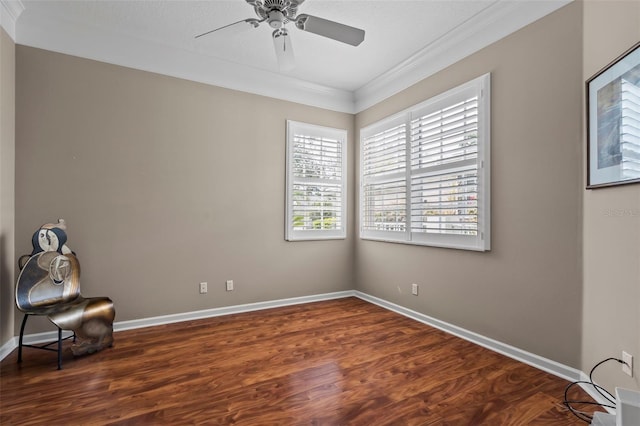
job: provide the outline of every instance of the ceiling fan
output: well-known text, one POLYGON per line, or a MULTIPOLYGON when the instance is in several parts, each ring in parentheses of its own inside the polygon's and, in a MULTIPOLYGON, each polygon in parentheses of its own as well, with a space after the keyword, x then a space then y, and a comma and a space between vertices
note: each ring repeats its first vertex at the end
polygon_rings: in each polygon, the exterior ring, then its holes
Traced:
POLYGON ((329 20, 305 14, 297 15, 298 8, 305 0, 244 0, 252 6, 258 18, 250 18, 240 21, 197 35, 196 38, 215 33, 234 34, 247 29, 257 28, 262 22, 267 22, 270 27, 274 28, 272 36, 280 70, 291 70, 294 65, 293 51, 289 34, 285 26, 288 22, 293 22, 298 29, 322 36, 357 47, 364 39, 365 31, 360 29, 329 20))

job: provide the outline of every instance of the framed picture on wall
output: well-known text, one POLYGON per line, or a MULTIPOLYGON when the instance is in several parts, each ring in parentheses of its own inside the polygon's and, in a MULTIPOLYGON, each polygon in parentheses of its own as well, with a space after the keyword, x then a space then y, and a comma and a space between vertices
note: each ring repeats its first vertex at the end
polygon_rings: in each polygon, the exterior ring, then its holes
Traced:
POLYGON ((592 77, 586 82, 587 104, 587 188, 590 189, 630 183, 640 183, 640 41, 592 77))

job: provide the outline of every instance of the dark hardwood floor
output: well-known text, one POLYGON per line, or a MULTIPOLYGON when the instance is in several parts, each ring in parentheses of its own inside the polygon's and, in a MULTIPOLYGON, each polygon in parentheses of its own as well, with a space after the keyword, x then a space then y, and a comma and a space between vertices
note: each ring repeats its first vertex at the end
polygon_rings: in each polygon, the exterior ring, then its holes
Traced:
POLYGON ((66 349, 62 371, 56 371, 56 353, 25 348, 21 365, 16 364, 17 349, 0 363, 0 425, 148 425, 171 424, 324 425, 585 425, 563 407, 562 399, 566 381, 392 312, 355 298, 348 298, 120 332, 116 332, 114 347, 92 355, 76 358, 66 349))

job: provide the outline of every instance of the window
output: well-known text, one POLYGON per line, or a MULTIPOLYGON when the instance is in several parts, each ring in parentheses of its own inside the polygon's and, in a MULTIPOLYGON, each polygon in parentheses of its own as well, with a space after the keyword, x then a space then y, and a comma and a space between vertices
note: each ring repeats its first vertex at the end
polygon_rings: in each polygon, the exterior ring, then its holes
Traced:
POLYGON ((487 74, 472 81, 362 129, 360 133, 361 164, 360 213, 360 237, 368 239, 483 251, 490 249, 490 175, 489 171, 490 147, 490 75, 487 74))
POLYGON ((287 169, 286 178, 287 182, 285 239, 291 241, 300 240, 337 239, 346 238, 346 152, 347 134, 346 130, 336 129, 287 120, 287 169))

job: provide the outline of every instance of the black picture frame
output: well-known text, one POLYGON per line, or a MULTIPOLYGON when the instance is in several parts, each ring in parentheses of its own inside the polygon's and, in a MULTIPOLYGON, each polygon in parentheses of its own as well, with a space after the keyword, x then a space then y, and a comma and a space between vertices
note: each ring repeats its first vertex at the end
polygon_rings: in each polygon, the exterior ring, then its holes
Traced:
POLYGON ((608 65, 586 81, 587 131, 587 190, 625 184, 640 183, 640 42, 638 42, 608 65))

